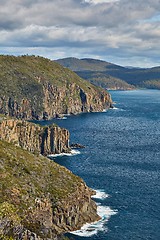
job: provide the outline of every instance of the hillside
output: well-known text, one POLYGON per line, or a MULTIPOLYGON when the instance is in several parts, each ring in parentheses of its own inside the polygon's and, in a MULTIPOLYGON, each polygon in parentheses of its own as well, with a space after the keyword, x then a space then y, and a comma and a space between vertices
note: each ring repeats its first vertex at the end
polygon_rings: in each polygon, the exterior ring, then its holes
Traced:
POLYGON ((106 89, 121 90, 134 89, 134 86, 129 84, 121 79, 117 76, 115 77, 110 74, 110 72, 114 71, 116 72, 123 71, 124 68, 120 66, 107 62, 100 60, 83 58, 85 59, 69 58, 65 58, 63 59, 59 59, 55 61, 57 62, 63 66, 68 68, 75 72, 81 77, 87 80, 93 84, 97 86, 99 86, 106 89))
POLYGON ((27 119, 46 119, 54 117, 58 114, 75 114, 83 112, 101 111, 105 108, 109 108, 112 101, 109 94, 101 88, 97 88, 81 78, 70 70, 63 67, 57 63, 45 58, 32 56, 25 56, 17 57, 0 55, 0 112, 13 117, 27 119))
POLYGON ((102 71, 103 72, 97 71, 80 71, 76 73, 81 77, 87 80, 91 83, 97 86, 101 87, 105 89, 112 90, 127 90, 134 89, 134 86, 129 84, 126 82, 120 79, 113 77, 107 73, 102 71))
POLYGON ((0 177, 1 181, 0 188, 0 239, 7 240, 17 239, 21 240, 32 239, 38 240, 47 239, 57 239, 57 236, 66 232, 80 228, 84 223, 94 221, 100 219, 96 212, 96 204, 90 199, 94 192, 86 186, 82 179, 74 175, 67 169, 40 155, 35 155, 10 143, 0 140, 0 177))
POLYGON ((79 76, 84 78, 98 86, 102 86, 103 88, 114 89, 123 89, 146 88, 151 88, 160 89, 160 67, 150 68, 147 69, 143 68, 138 68, 122 67, 114 64, 99 60, 93 59, 82 59, 68 58, 64 59, 60 59, 56 61, 66 67, 68 67, 77 73, 79 76))

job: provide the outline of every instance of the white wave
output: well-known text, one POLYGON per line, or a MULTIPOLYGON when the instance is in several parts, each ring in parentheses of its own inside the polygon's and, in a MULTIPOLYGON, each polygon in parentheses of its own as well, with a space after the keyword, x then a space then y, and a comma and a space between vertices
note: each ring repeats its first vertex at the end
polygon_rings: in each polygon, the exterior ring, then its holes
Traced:
POLYGON ((68 118, 66 117, 60 117, 56 119, 60 120, 66 120, 68 118))
POLYGON ((108 231, 107 227, 105 225, 107 221, 108 221, 111 216, 117 214, 117 212, 116 210, 112 210, 110 207, 102 206, 98 206, 97 208, 97 212, 98 214, 101 218, 102 219, 93 223, 87 223, 79 230, 71 232, 72 234, 85 237, 89 237, 96 234, 100 231, 108 231))
POLYGON ((121 108, 114 107, 110 109, 112 110, 125 111, 127 111, 121 108))
POLYGON ((48 157, 55 158, 56 157, 69 156, 74 156, 80 154, 81 154, 81 152, 77 150, 71 150, 71 152, 70 153, 66 153, 54 154, 48 155, 48 157))
POLYGON ((102 113, 103 112, 107 112, 107 109, 103 109, 102 113))
POLYGON ((91 197, 94 199, 99 199, 103 200, 109 197, 109 195, 104 192, 106 191, 102 190, 95 190, 96 192, 96 194, 91 197))

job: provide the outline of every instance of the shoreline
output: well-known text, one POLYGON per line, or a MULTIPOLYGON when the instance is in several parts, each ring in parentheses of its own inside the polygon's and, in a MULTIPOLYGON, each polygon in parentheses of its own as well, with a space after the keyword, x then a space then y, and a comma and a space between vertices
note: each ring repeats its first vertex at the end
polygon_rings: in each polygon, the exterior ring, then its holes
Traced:
POLYGON ((99 232, 107 231, 105 225, 114 214, 115 216, 118 212, 118 210, 114 210, 112 209, 108 206, 104 206, 102 201, 111 196, 104 192, 106 191, 104 191, 99 189, 93 191, 96 191, 96 194, 91 197, 96 203, 97 207, 97 213, 100 217, 101 218, 100 220, 89 223, 85 223, 79 230, 69 232, 69 234, 76 235, 82 237, 90 237, 97 234, 99 232))

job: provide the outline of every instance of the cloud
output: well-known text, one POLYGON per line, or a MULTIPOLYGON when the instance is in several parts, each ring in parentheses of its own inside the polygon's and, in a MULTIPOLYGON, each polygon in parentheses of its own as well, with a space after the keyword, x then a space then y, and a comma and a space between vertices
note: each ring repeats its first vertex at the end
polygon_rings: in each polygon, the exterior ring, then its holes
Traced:
POLYGON ((159 0, 108 0, 48 0, 44 1, 40 0, 0 0, 0 32, 1 36, 0 41, 1 53, 8 53, 17 54, 24 53, 39 53, 52 58, 68 56, 72 56, 76 53, 79 57, 92 57, 96 56, 108 61, 113 60, 116 64, 119 58, 122 66, 127 61, 134 62, 134 65, 139 64, 141 58, 141 64, 143 65, 142 59, 144 58, 144 65, 148 64, 160 65, 159 59, 157 57, 160 50, 160 16, 159 18, 160 7, 159 0))
POLYGON ((109 3, 116 2, 120 0, 85 0, 83 1, 91 4, 96 4, 109 3))

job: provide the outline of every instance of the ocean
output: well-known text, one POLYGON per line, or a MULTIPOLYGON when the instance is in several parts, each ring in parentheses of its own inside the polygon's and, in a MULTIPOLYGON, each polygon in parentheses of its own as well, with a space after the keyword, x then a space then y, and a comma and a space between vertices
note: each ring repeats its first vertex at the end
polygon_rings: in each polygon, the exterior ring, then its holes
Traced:
POLYGON ((101 221, 91 225, 87 224, 80 230, 66 235, 76 240, 160 240, 160 90, 135 90, 133 91, 111 91, 112 98, 115 103, 114 108, 100 113, 87 113, 74 116, 69 116, 65 119, 58 119, 40 123, 45 124, 55 122, 60 126, 69 129, 71 136, 70 143, 79 143, 85 145, 85 148, 75 151, 73 155, 55 157, 54 161, 66 167, 79 176, 84 179, 88 186, 96 190, 97 193, 94 199, 97 202, 99 214, 103 217, 101 221))

